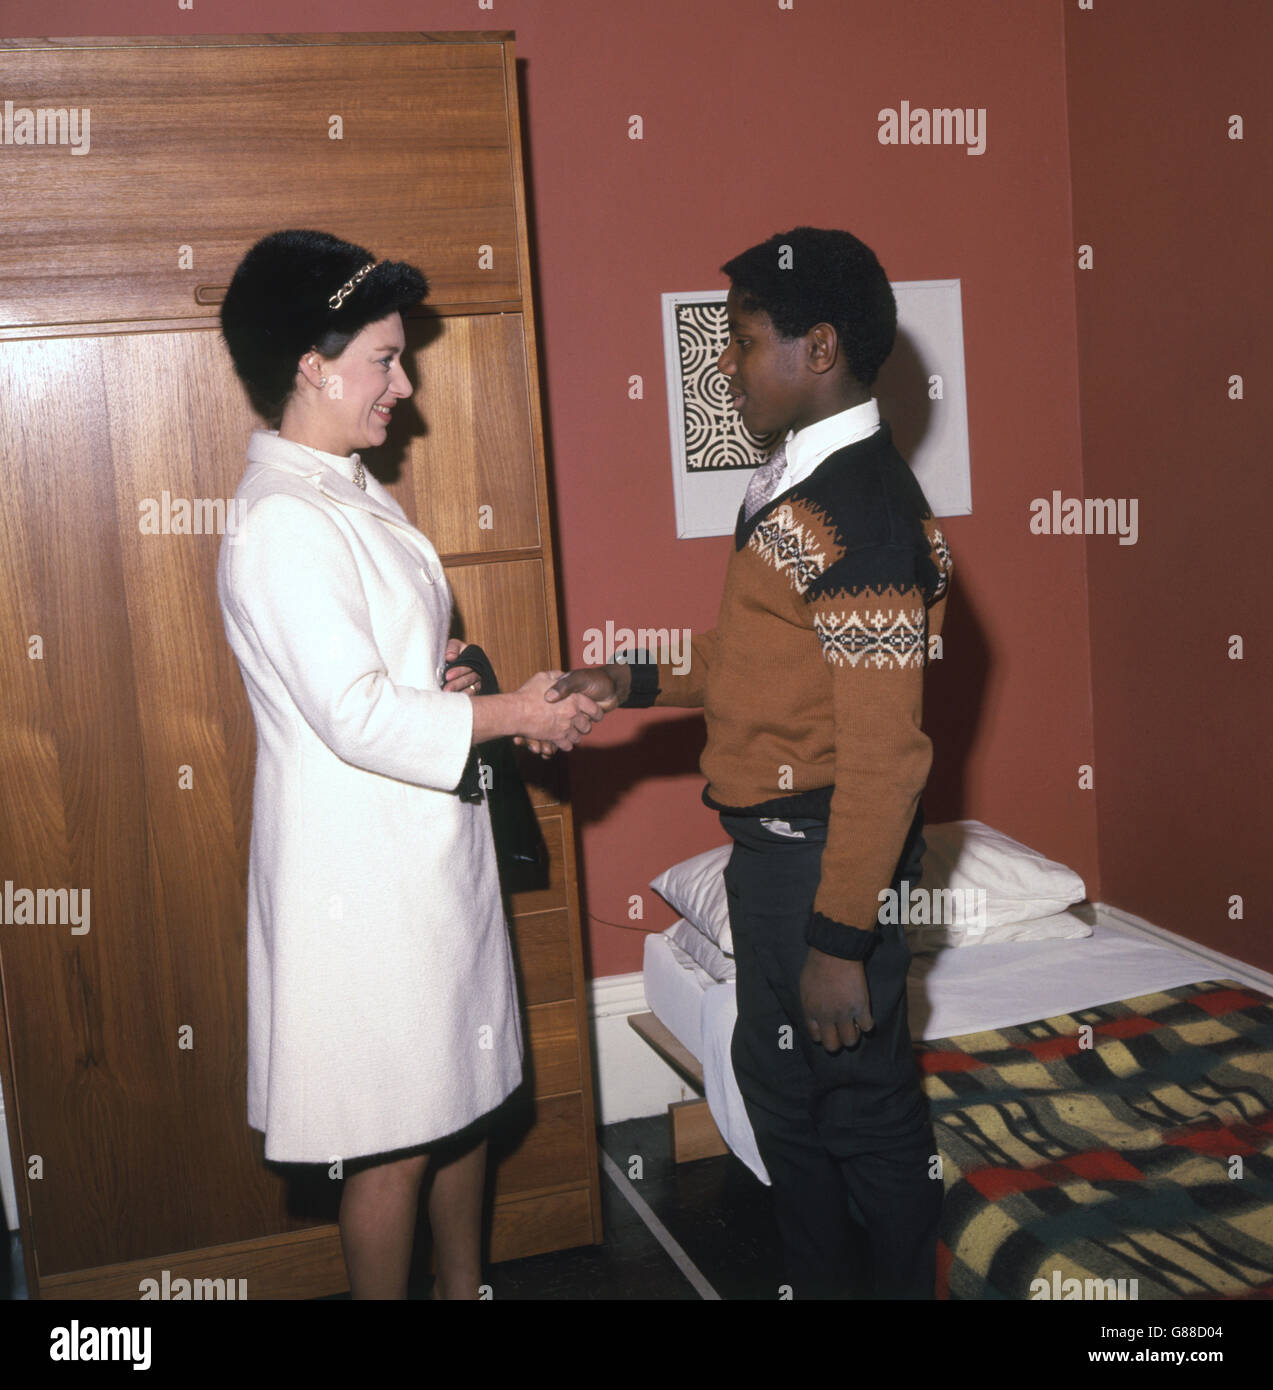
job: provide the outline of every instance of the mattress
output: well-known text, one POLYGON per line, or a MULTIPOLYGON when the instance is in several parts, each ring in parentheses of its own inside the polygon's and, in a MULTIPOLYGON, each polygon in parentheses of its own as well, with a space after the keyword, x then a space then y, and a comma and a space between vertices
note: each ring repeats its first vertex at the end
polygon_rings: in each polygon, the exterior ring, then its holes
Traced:
MULTIPOLYGON (((908 1008, 914 1040, 958 1037, 1028 1023, 1119 1000, 1210 980, 1223 973, 1214 963, 1087 909, 1093 935, 1084 938, 1012 942, 945 949, 915 956, 908 979, 908 1008)), ((766 1184, 770 1181, 759 1156, 730 1062, 729 1044, 737 1014, 733 982, 708 984, 704 973, 662 934, 650 934, 645 943, 643 979, 648 1006, 702 1064, 706 1096, 714 1120, 732 1151, 766 1184)))
POLYGON ((912 1036, 915 1041, 950 1037, 1023 1024, 1130 997, 1210 980, 1217 975, 1217 964, 1087 910, 1093 934, 1085 938, 1010 942, 945 949, 914 957, 908 977, 908 1009, 912 1036))
POLYGON ((663 934, 651 932, 645 939, 643 961, 643 986, 648 1008, 701 1063, 703 1054, 701 1021, 703 993, 707 985, 705 973, 695 969, 693 961, 663 934))

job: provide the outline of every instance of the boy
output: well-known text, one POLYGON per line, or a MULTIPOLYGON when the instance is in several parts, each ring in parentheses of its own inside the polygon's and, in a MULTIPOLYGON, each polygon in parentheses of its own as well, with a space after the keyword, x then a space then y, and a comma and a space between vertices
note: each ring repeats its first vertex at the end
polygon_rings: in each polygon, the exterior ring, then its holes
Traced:
POLYGON ((638 652, 562 677, 547 698, 579 691, 611 707, 703 706, 707 725, 704 798, 735 842, 725 877, 736 957, 738 1018, 731 1049, 735 1073, 772 1183, 788 1278, 795 1298, 865 1293, 884 1298, 932 1298, 942 1183, 933 1170, 934 1142, 907 1024, 906 973, 911 958, 902 926, 877 924, 881 890, 920 879, 922 791, 931 763, 931 743, 920 727, 927 638, 940 631, 951 565, 948 549, 915 478, 895 448, 869 389, 894 343, 897 310, 887 278, 871 250, 847 233, 802 227, 775 236, 726 263, 730 338, 718 361, 734 405, 751 432, 784 437, 770 461, 753 475, 738 519, 717 628, 694 638, 685 675, 638 652))

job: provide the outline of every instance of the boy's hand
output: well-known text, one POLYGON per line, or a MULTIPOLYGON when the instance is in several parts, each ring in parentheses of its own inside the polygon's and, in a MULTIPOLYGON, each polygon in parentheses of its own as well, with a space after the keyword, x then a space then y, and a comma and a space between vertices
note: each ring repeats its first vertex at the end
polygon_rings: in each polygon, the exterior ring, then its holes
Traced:
POLYGON ((874 1028, 864 965, 862 961, 844 960, 810 947, 801 974, 799 986, 801 1004, 810 1036, 830 1054, 845 1046, 852 1047, 874 1028))
MULTIPOLYGON (((595 718, 598 723, 602 714, 618 707, 630 695, 631 671, 626 664, 612 663, 606 666, 578 668, 562 675, 545 694, 545 700, 551 704, 577 694, 594 702, 601 713, 595 718)), ((532 739, 518 736, 514 742, 543 757, 551 756, 554 746, 532 739)))
POLYGON ((629 668, 620 664, 605 666, 576 668, 559 679, 545 697, 550 702, 575 694, 585 695, 597 703, 603 711, 613 710, 626 698, 630 689, 631 674, 629 668))
POLYGON ((562 673, 558 671, 537 673, 514 694, 522 699, 522 711, 518 726, 522 731, 514 742, 524 742, 542 754, 551 747, 567 752, 603 718, 603 709, 585 694, 571 694, 563 700, 549 702, 545 696, 562 673))

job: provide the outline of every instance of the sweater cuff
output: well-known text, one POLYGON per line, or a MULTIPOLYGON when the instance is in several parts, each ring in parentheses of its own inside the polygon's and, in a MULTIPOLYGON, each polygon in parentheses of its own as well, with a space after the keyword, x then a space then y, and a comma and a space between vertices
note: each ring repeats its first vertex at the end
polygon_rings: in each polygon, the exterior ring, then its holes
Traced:
POLYGON ((645 708, 653 706, 660 691, 657 664, 649 659, 649 654, 643 650, 626 649, 614 655, 615 664, 629 665, 631 673, 631 682, 628 697, 620 704, 619 708, 645 708))
POLYGON ((816 910, 812 915, 806 931, 807 944, 829 955, 850 960, 865 960, 872 952, 878 939, 875 930, 864 930, 837 922, 816 910))

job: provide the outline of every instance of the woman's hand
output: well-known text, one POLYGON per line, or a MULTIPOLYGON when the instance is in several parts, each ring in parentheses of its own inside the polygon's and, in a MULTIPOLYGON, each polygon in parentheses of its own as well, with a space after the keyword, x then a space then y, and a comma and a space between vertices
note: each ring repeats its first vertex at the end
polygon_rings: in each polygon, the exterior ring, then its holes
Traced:
MULTIPOLYGON (((467 691, 470 695, 480 694, 480 677, 471 668, 464 666, 456 666, 446 673, 443 689, 449 693, 458 693, 467 691)), ((447 644, 445 654, 445 661, 452 661, 458 657, 465 645, 459 638, 450 638, 447 644)))
POLYGON ((524 701, 524 710, 514 742, 525 746, 542 757, 550 757, 555 749, 568 751, 603 718, 604 709, 586 694, 574 694, 550 702, 545 699, 546 694, 563 674, 559 671, 538 672, 514 694, 524 701))
MULTIPOLYGON (((545 699, 551 703, 573 694, 584 695, 597 704, 603 715, 614 709, 629 696, 631 675, 630 668, 624 664, 600 667, 580 668, 565 674, 560 674, 554 685, 545 693, 545 699)), ((529 750, 546 758, 552 756, 553 746, 518 737, 513 742, 526 746, 529 750)))
POLYGON ((548 757, 557 749, 567 751, 603 717, 603 707, 586 695, 577 693, 550 703, 544 695, 562 675, 562 671, 544 671, 536 674, 518 690, 506 695, 485 695, 472 701, 473 717, 471 740, 474 745, 508 735, 541 756, 548 757))

